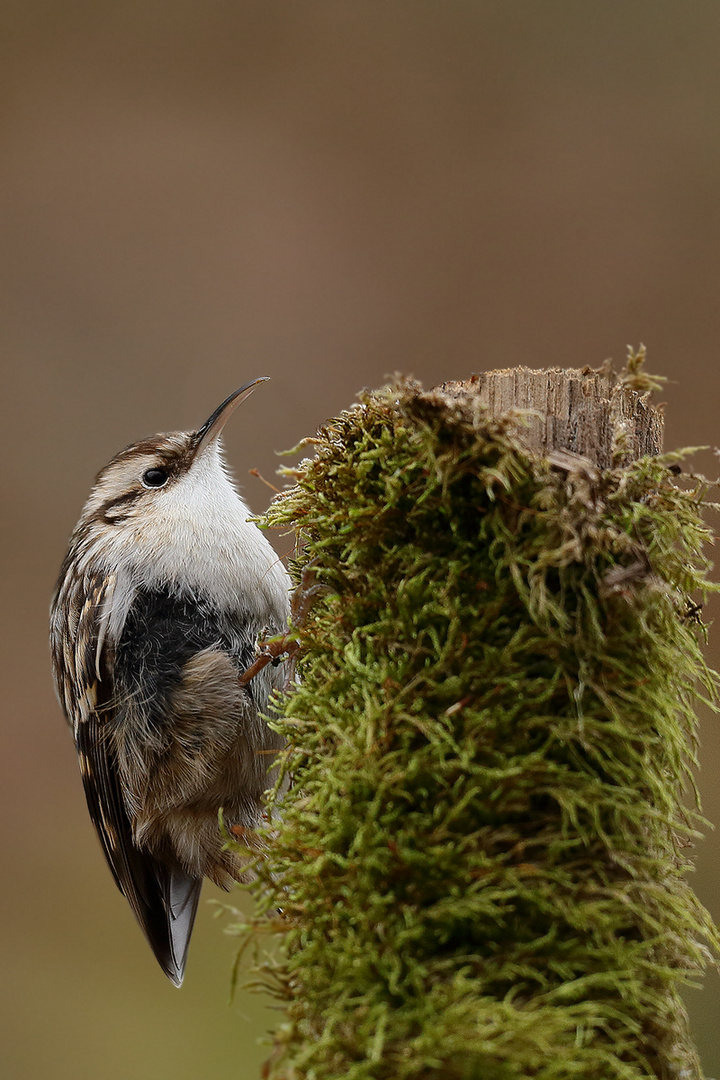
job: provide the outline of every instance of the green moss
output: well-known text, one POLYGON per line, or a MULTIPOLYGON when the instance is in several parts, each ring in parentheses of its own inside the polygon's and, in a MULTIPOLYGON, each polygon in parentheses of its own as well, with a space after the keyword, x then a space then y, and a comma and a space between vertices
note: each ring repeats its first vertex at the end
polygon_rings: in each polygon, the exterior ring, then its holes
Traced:
POLYGON ((286 1010, 267 1075, 274 1078, 373 1080, 554 1080, 700 1076, 678 989, 699 975, 718 936, 686 882, 687 848, 698 822, 681 801, 694 757, 697 685, 713 698, 717 679, 702 663, 693 595, 707 588, 700 489, 680 490, 666 459, 646 459, 606 473, 555 467, 526 453, 517 437, 517 419, 488 419, 469 391, 443 396, 404 382, 369 396, 322 431, 291 490, 271 507, 269 524, 298 529, 304 546, 295 577, 309 561, 328 591, 314 602, 300 628, 300 685, 283 701, 284 773, 293 776, 254 886, 258 910, 253 935, 279 923, 265 917, 279 907, 285 913, 274 959, 257 958, 259 981, 282 998, 286 1010))

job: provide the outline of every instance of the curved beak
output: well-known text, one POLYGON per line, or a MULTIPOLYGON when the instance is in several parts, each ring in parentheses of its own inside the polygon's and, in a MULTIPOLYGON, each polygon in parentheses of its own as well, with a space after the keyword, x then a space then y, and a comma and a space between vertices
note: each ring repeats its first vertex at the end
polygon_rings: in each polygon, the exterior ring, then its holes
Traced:
POLYGON ((235 411, 250 395, 258 384, 265 381, 269 381, 269 377, 260 377, 246 383, 228 397, 221 404, 194 435, 194 445, 192 453, 193 458, 199 456, 209 445, 217 440, 230 417, 235 411))

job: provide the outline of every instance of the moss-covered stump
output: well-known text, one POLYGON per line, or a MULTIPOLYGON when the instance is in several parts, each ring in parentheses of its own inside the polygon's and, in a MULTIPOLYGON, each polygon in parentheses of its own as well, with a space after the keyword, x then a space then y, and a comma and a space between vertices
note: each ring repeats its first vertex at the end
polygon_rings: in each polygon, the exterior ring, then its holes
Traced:
POLYGON ((302 616, 300 683, 285 699, 280 729, 289 741, 283 769, 293 777, 258 870, 256 931, 277 907, 281 944, 273 959, 259 962, 261 981, 286 1002, 266 1076, 315 1080, 457 1080, 695 1078, 701 1074, 678 991, 701 972, 716 933, 684 878, 696 820, 680 802, 694 754, 696 685, 714 688, 698 649, 697 591, 706 588, 699 490, 678 490, 672 457, 627 461, 626 431, 616 431, 614 466, 602 469, 569 452, 535 456, 522 441, 522 417, 489 415, 472 382, 427 392, 409 382, 373 394, 322 430, 292 489, 271 508, 271 524, 299 529, 305 550, 295 572, 327 587, 302 616))

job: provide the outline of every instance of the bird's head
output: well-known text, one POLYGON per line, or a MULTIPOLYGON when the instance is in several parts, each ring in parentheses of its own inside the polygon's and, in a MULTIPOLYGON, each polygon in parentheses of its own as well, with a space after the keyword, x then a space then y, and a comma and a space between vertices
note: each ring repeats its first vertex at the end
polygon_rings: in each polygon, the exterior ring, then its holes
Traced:
POLYGON ((250 512, 225 470, 218 440, 230 416, 264 378, 249 381, 228 397, 197 431, 165 433, 142 440, 123 449, 101 470, 72 535, 59 578, 58 597, 68 585, 101 575, 114 581, 113 602, 107 610, 109 634, 116 639, 138 588, 169 590, 183 596, 201 597, 218 609, 234 611, 240 607, 261 622, 277 621, 277 612, 287 601, 287 583, 284 568, 264 535, 250 519, 250 512))
POLYGON ((179 509, 185 517, 196 507, 199 516, 213 504, 222 504, 224 499, 237 496, 224 469, 219 443, 220 436, 230 416, 265 378, 259 378, 245 384, 227 398, 197 431, 164 433, 144 439, 121 450, 97 475, 93 489, 83 511, 81 521, 109 527, 114 531, 135 530, 140 523, 172 521, 179 509))

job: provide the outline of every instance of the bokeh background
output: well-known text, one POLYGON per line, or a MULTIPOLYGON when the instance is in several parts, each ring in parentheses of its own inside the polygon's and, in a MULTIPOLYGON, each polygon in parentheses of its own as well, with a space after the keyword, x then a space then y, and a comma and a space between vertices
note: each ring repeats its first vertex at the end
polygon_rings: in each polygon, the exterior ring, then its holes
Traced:
MULTIPOLYGON (((257 1076, 265 1051, 255 1043, 271 1015, 246 993, 227 1006, 233 946, 203 903, 182 992, 164 980, 107 871, 86 814, 74 752, 52 692, 46 646, 47 605, 66 540, 97 469, 122 445, 154 431, 198 426, 222 398, 248 377, 271 375, 228 427, 228 456, 255 511, 266 507, 269 492, 247 469, 273 477, 277 450, 289 447, 393 371, 411 372, 427 384, 499 366, 577 366, 624 359, 627 343, 647 343, 652 371, 667 375, 667 447, 720 441, 720 7, 715 0, 543 0, 301 0, 0 0, 0 354, 2 358, 2 723, 0 729, 0 830, 3 857, 0 1069, 4 1077, 86 1080, 246 1078, 257 1076)), ((719 977, 710 974, 705 990, 689 997, 706 1072, 720 1075, 719 977)), ((720 740, 717 721, 704 715, 701 782, 707 816, 720 821, 720 740)), ((716 833, 697 848, 696 887, 720 919, 720 844, 716 833)))

